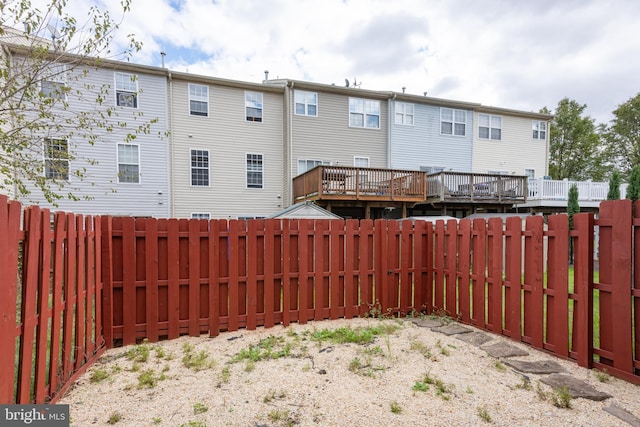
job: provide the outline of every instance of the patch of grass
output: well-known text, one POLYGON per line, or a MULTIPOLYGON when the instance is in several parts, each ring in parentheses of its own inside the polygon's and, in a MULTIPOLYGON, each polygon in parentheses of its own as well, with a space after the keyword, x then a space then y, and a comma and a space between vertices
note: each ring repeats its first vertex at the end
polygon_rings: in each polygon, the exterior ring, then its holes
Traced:
POLYGON ((160 424, 162 423, 162 419, 159 417, 154 417, 152 420, 153 424, 160 424))
POLYGON ((561 388, 554 391, 551 395, 551 400, 554 406, 561 408, 565 408, 569 409, 573 407, 571 402, 573 397, 569 390, 566 386, 562 386, 561 388))
POLYGON ((252 360, 247 360, 245 366, 245 372, 253 372, 255 369, 255 362, 252 360))
POLYGON ((200 421, 190 421, 186 424, 181 424, 180 427, 207 427, 205 423, 200 421))
POLYGON ((182 359, 182 362, 184 366, 195 371, 199 371, 211 368, 215 366, 215 363, 213 359, 210 359, 209 354, 204 350, 198 351, 200 352, 195 352, 194 347, 187 343, 183 343, 183 349, 184 355, 182 359))
POLYGON ((467 386, 466 391, 467 394, 473 394, 474 392, 474 390, 469 386, 467 386))
POLYGON ((417 381, 426 385, 433 385, 436 391, 436 395, 446 400, 450 400, 454 387, 453 385, 444 383, 441 379, 431 376, 429 372, 426 372, 421 381, 417 381))
POLYGON ((494 364, 494 367, 498 370, 502 372, 505 372, 507 369, 505 365, 499 360, 496 360, 494 364))
POLYGON ((419 381, 416 381, 413 386, 412 389, 414 391, 426 392, 429 388, 429 386, 427 383, 419 381))
POLYGON ((89 379, 91 383, 97 383, 101 382, 109 377, 109 372, 105 369, 95 369, 91 374, 89 379))
POLYGON ((297 417, 288 410, 280 409, 275 409, 268 413, 268 418, 272 423, 276 423, 279 425, 287 427, 291 427, 299 423, 297 417))
POLYGON ((229 366, 225 366, 222 370, 220 376, 220 380, 224 383, 228 383, 230 379, 230 370, 229 366))
POLYGON ((198 402, 194 404, 193 407, 194 414, 200 414, 204 413, 208 411, 208 407, 203 403, 202 402, 198 402))
POLYGON ((400 326, 396 324, 380 322, 377 326, 352 328, 350 327, 345 327, 334 329, 325 329, 313 332, 310 339, 320 342, 328 341, 337 344, 351 343, 358 344, 368 344, 373 342, 376 336, 386 335, 391 334, 398 330, 400 326))
POLYGON ((432 357, 431 351, 429 347, 423 343, 419 341, 415 340, 413 340, 410 345, 410 350, 412 351, 416 351, 423 355, 424 357, 428 359, 432 357))
POLYGON ((118 411, 111 413, 107 421, 108 424, 112 425, 117 423, 122 420, 122 416, 118 411))
POLYGON ((153 369, 148 369, 141 372, 138 378, 138 389, 147 388, 154 388, 159 381, 166 379, 166 376, 163 374, 157 375, 153 369))
POLYGON ((484 421, 488 423, 491 423, 492 421, 491 415, 489 414, 488 410, 484 407, 477 407, 477 413, 480 418, 484 421))
POLYGON ((402 408, 398 402, 396 401, 394 401, 390 403, 390 408, 391 412, 395 414, 399 414, 402 413, 402 408))
POLYGON ((441 354, 444 356, 449 356, 450 354, 450 350, 442 344, 441 340, 437 340, 436 345, 440 351, 440 355, 441 354))
POLYGON ((148 345, 146 339, 143 343, 136 345, 132 347, 126 351, 125 356, 128 360, 139 363, 143 363, 147 362, 150 354, 151 347, 148 345))
POLYGON ((265 360, 287 357, 291 355, 292 345, 283 337, 270 336, 262 339, 256 344, 241 350, 230 361, 230 363, 234 363, 246 360, 254 362, 265 360))
POLYGON ((521 381, 521 382, 511 387, 514 389, 521 389, 529 391, 533 388, 529 379, 523 376, 520 377, 521 381))
POLYGON ((604 383, 610 381, 611 377, 606 371, 602 371, 594 369, 592 372, 593 372, 597 380, 604 383))

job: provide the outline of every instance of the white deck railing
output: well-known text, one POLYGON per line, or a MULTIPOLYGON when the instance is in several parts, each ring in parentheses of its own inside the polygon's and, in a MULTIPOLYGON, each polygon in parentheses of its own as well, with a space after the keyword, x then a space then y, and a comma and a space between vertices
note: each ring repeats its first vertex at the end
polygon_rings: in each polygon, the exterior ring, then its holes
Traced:
MULTIPOLYGON (((576 183, 578 190, 578 201, 597 201, 606 200, 609 187, 608 182, 577 181, 563 180, 533 179, 528 180, 528 200, 557 200, 561 201, 568 200, 569 189, 576 183)), ((621 184, 620 188, 621 198, 625 198, 626 194, 627 184, 621 184)))

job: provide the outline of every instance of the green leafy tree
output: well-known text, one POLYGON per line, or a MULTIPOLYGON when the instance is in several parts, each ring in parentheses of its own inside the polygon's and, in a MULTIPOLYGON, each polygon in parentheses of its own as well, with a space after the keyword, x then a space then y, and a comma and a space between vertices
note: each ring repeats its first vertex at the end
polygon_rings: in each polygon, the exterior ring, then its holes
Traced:
POLYGON ((619 106, 613 113, 614 117, 607 131, 606 135, 607 145, 613 161, 621 170, 623 176, 628 177, 635 166, 640 166, 640 93, 619 106))
POLYGON ((640 197, 640 165, 634 167, 631 171, 629 180, 629 184, 627 188, 626 198, 636 202, 640 197))
MULTIPOLYGON (((603 166, 603 159, 604 151, 600 149, 600 137, 593 119, 583 116, 586 106, 568 98, 564 98, 558 104, 553 113, 554 117, 551 124, 550 135, 550 149, 549 172, 552 179, 562 179, 585 180, 589 179, 598 180, 604 179, 605 168, 603 166)), ((540 112, 549 112, 546 107, 540 112)))
MULTIPOLYGON (((108 137, 129 142, 141 133, 149 133, 156 119, 144 119, 139 113, 117 109, 110 100, 114 98, 109 84, 101 85, 89 78, 92 72, 108 59, 124 60, 142 47, 131 34, 127 39, 126 46, 117 53, 111 51, 121 21, 114 20, 109 13, 94 6, 90 7, 86 21, 82 23, 68 13, 68 0, 51 0, 45 8, 37 8, 28 0, 12 0, 0 2, 0 129, 0 192, 13 194, 18 198, 25 198, 31 191, 39 191, 51 204, 63 198, 78 199, 83 197, 69 180, 69 174, 77 184, 88 176, 87 171, 96 162, 84 155, 80 159, 76 156, 78 143, 96 144, 108 137)), ((121 0, 122 16, 130 9, 130 0, 121 0)))
POLYGON ((567 213, 569 217, 569 225, 570 229, 573 229, 573 216, 580 212, 580 208, 578 200, 579 196, 577 185, 573 184, 569 190, 568 196, 567 213))
POLYGON ((607 200, 620 200, 620 190, 621 178, 619 172, 616 170, 614 170, 611 175, 609 181, 609 185, 607 197, 607 200))

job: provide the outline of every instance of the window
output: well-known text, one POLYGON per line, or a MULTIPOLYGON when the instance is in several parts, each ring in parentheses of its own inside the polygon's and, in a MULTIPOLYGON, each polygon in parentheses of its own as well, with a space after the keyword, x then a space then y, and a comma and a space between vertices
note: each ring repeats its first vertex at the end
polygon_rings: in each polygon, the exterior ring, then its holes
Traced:
POLYGON ((329 162, 320 160, 306 159, 299 159, 298 162, 298 174, 300 174, 304 173, 309 170, 310 170, 319 165, 327 165, 331 163, 329 162))
POLYGON ((139 167, 139 146, 130 144, 118 144, 118 183, 139 183, 140 174, 139 167))
POLYGON ((208 116, 208 102, 209 98, 208 91, 208 86, 205 85, 189 84, 189 103, 190 115, 203 116, 208 116))
POLYGON ((295 114, 298 115, 310 116, 317 117, 317 93, 304 91, 296 90, 294 95, 295 109, 295 114))
POLYGON ((443 172, 445 168, 440 166, 420 166, 420 170, 423 171, 424 171, 428 174, 431 174, 443 172))
POLYGON ((380 105, 379 101, 375 101, 356 98, 349 98, 349 110, 350 114, 349 123, 349 127, 356 127, 376 129, 380 129, 380 105))
POLYGON ((191 149, 191 186, 209 186, 209 150, 203 150, 191 149))
POLYGON ((457 110, 446 108, 441 108, 440 112, 441 114, 441 134, 445 135, 466 136, 466 111, 462 110, 457 110))
POLYGON ((546 140, 546 137, 547 123, 543 121, 532 121, 532 135, 533 139, 546 140))
POLYGON ((66 99, 66 67, 63 65, 51 65, 44 71, 46 75, 41 82, 41 91, 44 97, 52 99, 66 99))
POLYGON ((534 179, 535 177, 535 169, 525 169, 524 172, 528 179, 534 179))
POLYGON ((45 138, 44 155, 45 177, 50 179, 65 180, 69 180, 69 159, 68 144, 66 140, 60 139, 55 139, 45 138))
POLYGON ((191 218, 194 219, 204 219, 209 220, 210 218, 210 213, 198 212, 193 212, 195 213, 191 213, 191 218))
POLYGON ((354 156, 354 167, 367 168, 368 168, 370 164, 370 160, 369 157, 364 157, 354 156))
POLYGON ((138 106, 138 83, 136 74, 122 73, 115 73, 116 93, 116 105, 124 107, 137 108, 138 106))
POLYGON ((262 154, 256 154, 248 153, 246 156, 247 184, 247 188, 263 188, 263 158, 262 154))
POLYGON ((254 122, 262 122, 263 112, 263 94, 255 92, 245 92, 245 98, 246 120, 254 122))
POLYGON ((497 116, 482 114, 478 114, 479 126, 479 138, 498 140, 501 140, 501 117, 497 116))
POLYGON ((395 101, 395 124, 406 125, 414 125, 414 104, 395 101))

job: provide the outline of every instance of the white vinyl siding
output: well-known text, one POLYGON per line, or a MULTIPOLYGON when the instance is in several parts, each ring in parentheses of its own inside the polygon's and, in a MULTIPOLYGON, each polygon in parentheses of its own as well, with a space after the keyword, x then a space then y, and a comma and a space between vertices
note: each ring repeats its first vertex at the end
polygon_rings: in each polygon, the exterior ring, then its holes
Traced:
POLYGON ((209 112, 209 97, 208 86, 204 85, 193 84, 189 84, 189 111, 190 115, 201 116, 208 116, 209 112))
POLYGON ((483 114, 478 114, 479 130, 479 138, 483 139, 502 140, 502 117, 498 116, 483 114))
POLYGON ((466 111, 447 108, 441 108, 440 111, 441 135, 445 135, 466 136, 466 111))
POLYGON ((395 124, 402 125, 414 125, 414 104, 395 101, 395 124))
POLYGON ((255 122, 263 122, 263 93, 245 91, 245 99, 246 121, 255 122))
POLYGON ((131 144, 118 144, 118 183, 140 183, 140 169, 139 146, 131 144))
POLYGON ((349 127, 376 129, 380 129, 380 102, 375 100, 369 100, 358 98, 349 98, 349 127))
POLYGON ((255 153, 246 153, 246 176, 247 188, 263 188, 263 155, 255 153))
POLYGON ((123 107, 138 108, 138 80, 137 75, 133 74, 116 72, 115 75, 116 99, 116 105, 123 107))
POLYGON ((317 93, 313 92, 303 91, 299 90, 295 90, 294 96, 295 108, 295 114, 297 115, 317 117, 318 103, 318 97, 317 93))
POLYGON ((191 149, 191 186, 209 186, 209 150, 205 150, 191 149))

